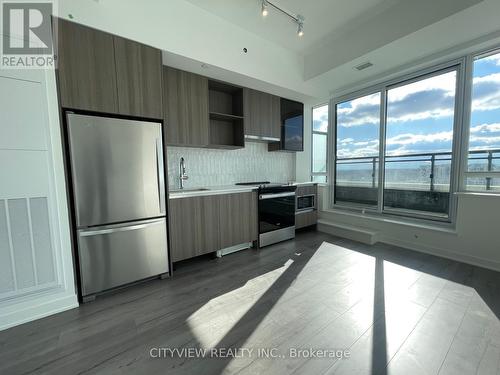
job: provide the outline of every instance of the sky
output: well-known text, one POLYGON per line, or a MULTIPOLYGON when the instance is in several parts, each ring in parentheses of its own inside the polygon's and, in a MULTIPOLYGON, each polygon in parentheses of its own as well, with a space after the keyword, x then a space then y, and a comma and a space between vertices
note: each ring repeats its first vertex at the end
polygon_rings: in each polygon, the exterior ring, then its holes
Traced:
MULTIPOLYGON (((456 72, 452 71, 416 82, 390 89, 388 95, 386 146, 388 155, 406 155, 418 153, 443 152, 451 151, 456 82, 456 72)), ((470 136, 470 150, 500 148, 500 53, 474 61, 473 93, 470 136)), ((376 93, 338 105, 337 157, 369 157, 378 155, 380 111, 380 94, 376 93)), ((318 119, 313 118, 315 130, 325 126, 318 115, 318 119)))

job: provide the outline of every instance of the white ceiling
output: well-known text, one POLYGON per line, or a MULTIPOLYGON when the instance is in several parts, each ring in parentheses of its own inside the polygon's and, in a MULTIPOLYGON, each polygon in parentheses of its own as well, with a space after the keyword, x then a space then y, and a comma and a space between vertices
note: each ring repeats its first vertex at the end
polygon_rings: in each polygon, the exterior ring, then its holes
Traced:
POLYGON ((500 0, 308 0, 273 0, 292 13, 302 13, 306 18, 306 35, 301 39, 296 36, 296 26, 284 16, 273 12, 264 20, 260 13, 260 0, 151 0, 148 7, 136 0, 66 0, 59 3, 59 15, 67 18, 70 13, 76 22, 142 42, 163 50, 164 64, 222 80, 295 99, 317 103, 341 92, 352 91, 352 87, 361 87, 393 74, 438 62, 461 56, 470 48, 490 48, 500 45, 500 27, 498 21, 500 10, 500 0), (370 60, 374 66, 361 72, 352 67, 370 60), (248 54, 242 51, 243 47, 248 47, 248 54))
POLYGON ((269 16, 265 17, 261 16, 261 0, 186 0, 189 2, 215 15, 233 23, 272 42, 299 53, 304 54, 319 43, 326 37, 334 35, 354 21, 358 22, 365 18, 384 11, 388 7, 402 1, 400 0, 312 0, 308 1, 300 0, 271 0, 272 3, 292 14, 299 14, 305 17, 304 27, 305 33, 303 37, 297 37, 297 25, 289 18, 269 6, 269 16))

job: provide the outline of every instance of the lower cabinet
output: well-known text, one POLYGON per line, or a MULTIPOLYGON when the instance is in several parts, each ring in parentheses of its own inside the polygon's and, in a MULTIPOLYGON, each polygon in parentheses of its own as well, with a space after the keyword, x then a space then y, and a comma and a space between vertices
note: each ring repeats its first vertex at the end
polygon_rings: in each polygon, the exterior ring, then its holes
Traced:
POLYGON ((220 248, 225 248, 236 245, 257 240, 258 235, 257 198, 257 192, 250 193, 238 193, 223 195, 220 196, 219 218, 220 228, 220 248))
POLYGON ((174 262, 219 250, 228 247, 247 242, 251 242, 257 240, 257 192, 248 192, 246 193, 238 193, 192 197, 169 199, 169 218, 170 254, 174 262))
POLYGON ((298 212, 295 215, 295 228, 298 229, 304 228, 309 226, 316 225, 317 221, 317 211, 318 210, 314 209, 310 211, 306 211, 298 212))

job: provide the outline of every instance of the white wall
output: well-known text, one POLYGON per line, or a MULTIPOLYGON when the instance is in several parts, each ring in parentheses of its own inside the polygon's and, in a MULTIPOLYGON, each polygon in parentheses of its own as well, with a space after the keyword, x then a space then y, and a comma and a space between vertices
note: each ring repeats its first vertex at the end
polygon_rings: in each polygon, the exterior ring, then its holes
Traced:
POLYGON ((59 1, 59 16, 68 19, 70 13, 73 17, 73 21, 142 42, 163 50, 173 55, 177 55, 256 79, 268 83, 295 91, 303 95, 316 96, 315 87, 304 81, 303 77, 304 67, 303 57, 299 54, 273 43, 231 23, 184 0, 151 0, 147 1, 125 0, 85 1, 75 0, 59 1), (243 47, 248 48, 248 53, 243 53, 243 47))
MULTIPOLYGON (((456 228, 444 229, 429 225, 405 224, 392 219, 335 210, 324 209, 320 214, 320 220, 326 224, 340 225, 354 228, 367 229, 376 233, 375 236, 378 241, 387 243, 418 251, 424 252, 500 271, 500 234, 499 227, 500 197, 486 194, 464 193, 458 196, 458 214, 456 228)), ((335 234, 336 229, 328 225, 319 225, 320 230, 335 234)), ((322 194, 323 200, 327 205, 327 191, 325 187, 322 194)))
POLYGON ((2 118, 0 125, 0 208, 0 330, 74 307, 78 305, 74 285, 73 268, 62 151, 54 71, 0 70, 0 111, 2 118))
POLYGON ((185 182, 184 187, 198 187, 232 185, 238 182, 264 181, 277 182, 284 182, 295 181, 295 157, 293 153, 283 152, 268 152, 268 143, 250 142, 246 141, 245 148, 234 150, 221 150, 201 148, 175 147, 167 147, 169 186, 174 189, 178 188, 179 166, 180 157, 184 157, 186 165, 186 172, 189 178, 185 182))
POLYGON ((304 105, 304 152, 296 152, 296 178, 298 182, 305 182, 311 180, 311 168, 312 134, 312 111, 313 105, 319 104, 316 102, 305 102, 304 105))

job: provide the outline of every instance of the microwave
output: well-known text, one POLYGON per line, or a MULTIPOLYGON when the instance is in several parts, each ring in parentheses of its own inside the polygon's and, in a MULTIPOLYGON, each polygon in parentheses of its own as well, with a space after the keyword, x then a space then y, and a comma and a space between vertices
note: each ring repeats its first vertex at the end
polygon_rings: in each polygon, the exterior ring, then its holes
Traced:
POLYGON ((296 212, 311 210, 315 209, 315 194, 309 194, 307 195, 296 196, 296 212))

